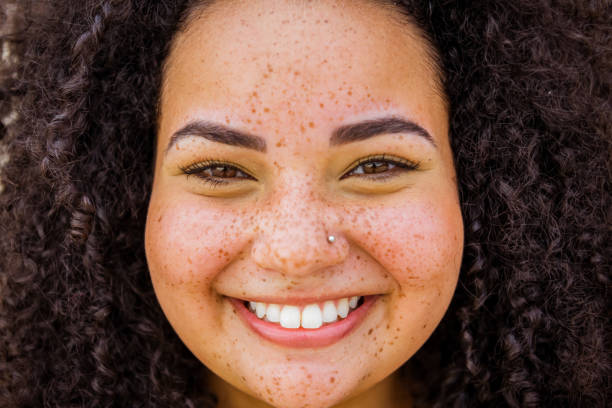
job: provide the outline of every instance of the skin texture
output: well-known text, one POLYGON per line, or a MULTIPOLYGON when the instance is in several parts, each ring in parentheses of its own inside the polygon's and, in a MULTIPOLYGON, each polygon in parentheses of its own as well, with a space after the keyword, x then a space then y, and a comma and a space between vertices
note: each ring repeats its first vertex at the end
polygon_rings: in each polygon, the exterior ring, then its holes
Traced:
MULTIPOLYGON (((425 345, 402 367, 402 388, 410 388, 415 405, 439 407, 608 407, 612 401, 610 347, 610 231, 606 216, 612 206, 609 165, 612 89, 608 3, 574 0, 559 2, 512 1, 462 2, 404 0, 396 3, 426 31, 439 54, 445 77, 444 86, 451 108, 450 131, 465 227, 465 241, 460 280, 447 313, 425 345)), ((152 184, 162 66, 173 38, 197 0, 152 2, 140 1, 9 0, 0 2, 0 41, 4 57, 0 65, 0 144, 9 158, 1 165, 0 236, 0 407, 20 407, 133 406, 217 408, 215 397, 197 374, 206 370, 175 333, 158 304, 147 267, 143 239, 152 184)))
POLYGON ((314 4, 286 1, 215 4, 191 18, 185 30, 177 36, 168 58, 161 97, 155 174, 146 227, 146 254, 155 292, 165 314, 184 344, 214 373, 210 383, 227 406, 254 406, 257 401, 277 407, 357 407, 375 403, 390 407, 395 370, 413 355, 432 333, 448 307, 456 285, 463 247, 463 228, 448 132, 448 111, 425 43, 413 25, 400 22, 398 13, 369 3, 346 11, 338 2, 325 1, 314 4), (278 299, 283 304, 302 297, 322 299, 371 294, 382 295, 363 322, 346 337, 328 347, 300 349, 278 346, 258 336, 239 319, 226 297, 254 300, 278 299), (344 145, 330 146, 330 137, 339 126, 391 116, 412 120, 430 133, 434 143, 412 132, 386 134, 344 145), (266 152, 217 143, 201 137, 185 137, 166 150, 172 134, 194 119, 213 122, 265 138, 266 152), (194 174, 187 176, 182 169, 204 160, 218 160, 239 166, 249 178, 230 178, 227 184, 211 186, 194 174), (415 170, 396 168, 370 178, 350 172, 358 167, 357 160, 378 154, 419 163, 415 170), (337 238, 332 246, 325 239, 330 233, 337 238))

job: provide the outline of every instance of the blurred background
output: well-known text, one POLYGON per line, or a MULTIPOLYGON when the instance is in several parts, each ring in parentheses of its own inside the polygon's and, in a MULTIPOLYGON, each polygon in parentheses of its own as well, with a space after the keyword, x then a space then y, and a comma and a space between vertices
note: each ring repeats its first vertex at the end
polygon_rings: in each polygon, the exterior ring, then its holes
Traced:
POLYGON ((2 168, 8 159, 6 151, 5 142, 10 136, 9 127, 17 118, 16 112, 10 108, 11 93, 10 90, 10 78, 6 78, 8 72, 7 67, 11 65, 14 61, 14 54, 13 50, 20 45, 13 39, 13 34, 16 26, 15 13, 19 0, 0 0, 0 83, 5 83, 9 84, 8 90, 0 86, 0 194, 4 188, 2 182, 2 168))

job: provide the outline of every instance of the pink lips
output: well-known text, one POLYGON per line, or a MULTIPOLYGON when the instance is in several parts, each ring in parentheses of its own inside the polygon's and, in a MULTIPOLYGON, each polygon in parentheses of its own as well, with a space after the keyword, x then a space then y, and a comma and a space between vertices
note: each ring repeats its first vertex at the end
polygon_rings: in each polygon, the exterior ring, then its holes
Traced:
POLYGON ((247 309, 242 301, 238 299, 230 298, 230 300, 240 316, 247 324, 252 329, 261 336, 273 342, 283 346, 299 348, 316 347, 323 347, 331 344, 339 340, 349 334, 365 317, 367 313, 378 297, 379 296, 365 296, 362 305, 349 313, 347 317, 339 321, 322 326, 317 329, 306 329, 302 328, 294 329, 288 329, 283 327, 278 324, 265 321, 258 318, 251 312, 247 309))

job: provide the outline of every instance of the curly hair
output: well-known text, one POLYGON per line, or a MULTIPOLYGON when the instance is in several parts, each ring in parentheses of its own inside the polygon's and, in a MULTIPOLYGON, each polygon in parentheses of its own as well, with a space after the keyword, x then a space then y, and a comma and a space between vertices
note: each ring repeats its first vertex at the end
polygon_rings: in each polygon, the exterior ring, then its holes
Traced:
MULTIPOLYGON (((459 286, 447 315, 423 348, 403 367, 419 380, 412 386, 421 404, 438 407, 506 406, 511 407, 567 406, 604 407, 610 398, 609 268, 611 256, 609 231, 612 75, 611 7, 608 1, 471 1, 394 1, 418 23, 438 52, 451 112, 451 136, 465 227, 465 248, 459 286)), ((145 261, 143 238, 147 206, 151 190, 158 97, 164 63, 172 38, 199 1, 92 0, 40 2, 4 0, 0 6, 2 61, 0 68, 0 137, 10 159, 2 168, 0 204, 0 407, 160 406, 214 407, 215 395, 200 389, 202 365, 185 347, 167 322, 155 297, 145 261)))

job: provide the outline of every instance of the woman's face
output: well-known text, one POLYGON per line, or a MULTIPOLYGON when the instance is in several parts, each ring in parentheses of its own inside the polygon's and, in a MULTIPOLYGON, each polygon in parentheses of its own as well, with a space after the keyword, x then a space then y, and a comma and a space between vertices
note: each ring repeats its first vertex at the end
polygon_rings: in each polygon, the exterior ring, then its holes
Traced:
POLYGON ((186 30, 178 35, 167 63, 161 100, 155 175, 146 228, 146 253, 155 292, 168 319, 186 346, 235 394, 280 407, 326 407, 363 398, 416 352, 436 327, 448 307, 457 281, 463 246, 463 229, 448 133, 448 113, 427 47, 414 26, 403 21, 399 13, 366 2, 229 1, 208 7, 189 22, 186 30), (361 297, 355 309, 345 304, 351 297, 361 297), (252 313, 243 301, 262 303, 252 313))

